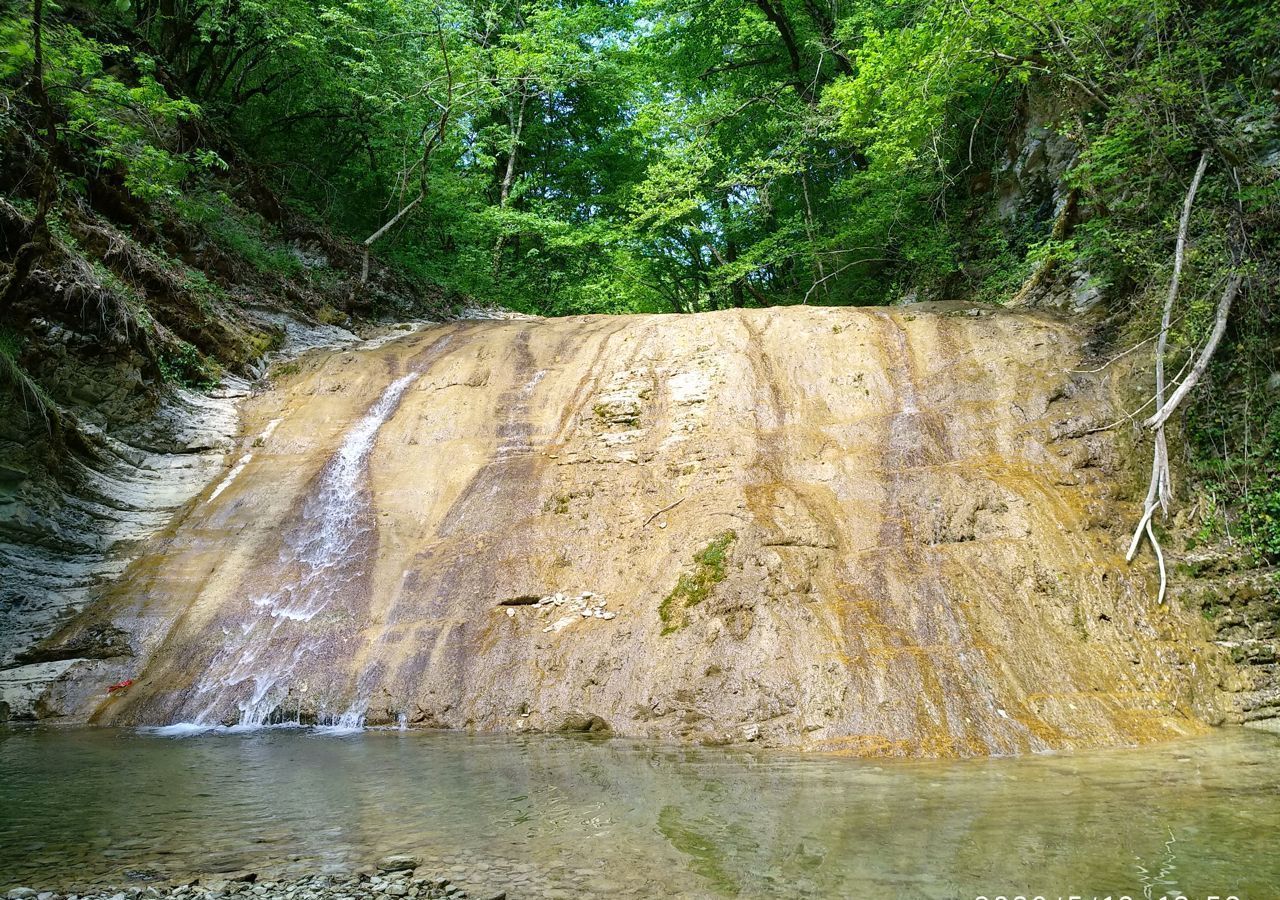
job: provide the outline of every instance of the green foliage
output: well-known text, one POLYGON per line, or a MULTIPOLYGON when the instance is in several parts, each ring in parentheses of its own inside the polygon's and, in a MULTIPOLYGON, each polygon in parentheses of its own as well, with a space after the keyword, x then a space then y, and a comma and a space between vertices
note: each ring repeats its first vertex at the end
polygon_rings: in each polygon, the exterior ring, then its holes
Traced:
MULTIPOLYGON (((127 190, 142 201, 177 196, 182 182, 192 171, 211 163, 209 155, 181 151, 169 145, 163 133, 199 115, 199 107, 188 99, 172 97, 154 77, 155 61, 149 56, 130 52, 126 47, 89 38, 74 26, 47 22, 45 30, 45 81, 50 99, 62 108, 65 118, 58 137, 71 149, 84 152, 98 167, 118 172, 127 190), (132 77, 125 80, 107 70, 125 58, 132 77)), ((0 17, 0 43, 9 49, 5 62, 0 65, 0 80, 18 79, 34 62, 29 18, 10 15, 0 17)))
POLYGON ((19 358, 23 343, 20 337, 15 333, 7 329, 0 329, 0 355, 15 363, 19 358))
POLYGON ((1248 545, 1261 556, 1273 559, 1280 558, 1280 472, 1272 470, 1254 480, 1243 499, 1243 522, 1247 530, 1248 545))
MULTIPOLYGON (((1234 539, 1259 559, 1280 562, 1280 376, 1280 343, 1276 313, 1264 295, 1238 305, 1235 324, 1228 334, 1229 345, 1219 352, 1187 413, 1185 430, 1190 473, 1200 494, 1207 496, 1210 515, 1203 515, 1198 541, 1234 539)), ((1203 323, 1187 329, 1194 338, 1207 329, 1203 323)))
POLYGON ((277 239, 269 225, 258 216, 248 213, 239 207, 223 192, 186 194, 174 200, 174 207, 184 219, 196 225, 225 251, 246 261, 261 273, 295 277, 303 271, 302 265, 294 254, 273 240, 277 239))
POLYGON ((663 625, 662 634, 668 634, 678 630, 684 625, 684 610, 697 606, 707 598, 714 587, 725 579, 729 550, 736 538, 736 532, 730 530, 722 533, 695 554, 693 558, 693 572, 682 573, 672 591, 664 598, 659 607, 659 615, 663 625))
MULTIPOLYGON (((417 276, 463 294, 537 313, 685 311, 765 303, 886 303, 903 295, 1009 297, 1042 264, 1088 270, 1099 288, 1137 297, 1166 276, 1179 197, 1200 147, 1213 145, 1231 164, 1212 167, 1198 215, 1200 271, 1210 281, 1226 262, 1232 204, 1275 204, 1274 181, 1254 164, 1277 132, 1268 61, 1278 54, 1276 1, 1214 0, 1190 15, 1172 0, 972 0, 856 0, 833 7, 796 0, 712 0, 692 6, 672 0, 520 0, 507 4, 462 0, 434 3, 177 0, 165 17, 143 4, 101 8, 144 32, 188 95, 229 122, 252 155, 269 161, 282 192, 362 240, 411 207, 378 241, 377 250, 417 276), (994 210, 1012 140, 1033 105, 1044 129, 1068 137, 1078 152, 1056 197, 1073 188, 1082 206, 1075 234, 1054 234, 1055 209, 994 210)), ((129 80, 109 75, 93 60, 121 54, 60 29, 65 69, 80 80, 82 98, 58 88, 105 162, 128 171, 132 191, 165 194, 194 168, 217 169, 222 160, 137 134, 137 123, 181 124, 199 112, 156 87, 149 58, 135 56, 129 80), (113 107, 144 111, 141 117, 111 113, 113 107)), ((266 272, 293 266, 258 224, 219 215, 216 202, 207 214, 191 210, 223 246, 266 272)), ((19 28, 2 37, 22 59, 28 41, 19 28)))
POLYGON ((162 376, 166 382, 194 390, 206 391, 216 386, 218 379, 216 368, 189 342, 177 340, 162 349, 158 357, 158 362, 162 376))

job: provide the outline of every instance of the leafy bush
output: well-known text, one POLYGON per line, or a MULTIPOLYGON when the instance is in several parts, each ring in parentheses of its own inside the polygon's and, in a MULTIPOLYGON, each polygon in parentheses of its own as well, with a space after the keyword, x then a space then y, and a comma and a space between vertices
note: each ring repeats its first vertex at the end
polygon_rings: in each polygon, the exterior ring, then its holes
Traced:
POLYGON ((1247 531, 1246 541, 1261 556, 1273 559, 1280 559, 1280 471, 1271 471, 1254 482, 1244 495, 1244 507, 1243 524, 1247 531))
POLYGON ((158 357, 158 362, 162 376, 166 382, 182 386, 192 390, 209 390, 217 384, 218 378, 214 366, 189 342, 179 340, 163 348, 158 357))

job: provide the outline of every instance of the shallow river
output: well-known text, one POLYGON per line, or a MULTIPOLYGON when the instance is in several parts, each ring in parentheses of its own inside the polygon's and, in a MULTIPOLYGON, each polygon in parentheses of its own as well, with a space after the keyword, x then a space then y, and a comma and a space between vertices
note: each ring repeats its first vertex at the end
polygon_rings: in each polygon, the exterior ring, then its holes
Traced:
POLYGON ((277 874, 349 869, 393 852, 416 852, 427 867, 472 888, 507 888, 511 897, 678 896, 938 898, 1004 894, 1127 894, 1134 897, 1233 895, 1254 900, 1280 897, 1280 738, 1232 729, 1205 738, 1137 750, 964 762, 869 761, 548 737, 485 737, 390 731, 338 735, 287 729, 180 737, 110 730, 0 730, 0 887, 130 882, 245 869, 277 874))

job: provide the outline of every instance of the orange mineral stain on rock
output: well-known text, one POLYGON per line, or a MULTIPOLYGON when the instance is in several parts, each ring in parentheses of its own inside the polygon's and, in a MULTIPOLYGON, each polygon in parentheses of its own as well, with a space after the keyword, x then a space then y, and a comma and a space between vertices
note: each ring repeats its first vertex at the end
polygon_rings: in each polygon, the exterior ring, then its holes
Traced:
POLYGON ((110 620, 130 636, 134 686, 106 702, 86 692, 80 715, 115 724, 342 718, 497 731, 607 728, 616 734, 718 744, 741 741, 862 755, 963 756, 1133 744, 1199 732, 1219 716, 1215 690, 1226 662, 1182 612, 1154 607, 1148 568, 1126 566, 1120 554, 1132 507, 1119 502, 1110 433, 1090 430, 1118 416, 1102 379, 1079 373, 1079 326, 1045 315, 924 304, 913 308, 736 310, 702 315, 461 322, 429 328, 371 350, 315 356, 283 386, 247 401, 245 435, 262 436, 237 476, 206 496, 78 622, 110 620), (730 531, 721 580, 678 610, 666 635, 659 608, 685 574, 696 581, 699 552, 730 531))

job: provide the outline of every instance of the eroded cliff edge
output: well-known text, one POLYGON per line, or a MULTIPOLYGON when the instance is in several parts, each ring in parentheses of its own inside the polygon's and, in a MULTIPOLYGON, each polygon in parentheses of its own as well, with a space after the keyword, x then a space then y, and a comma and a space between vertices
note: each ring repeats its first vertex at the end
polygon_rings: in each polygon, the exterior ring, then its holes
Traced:
POLYGON ((1082 329, 1053 315, 932 304, 900 308, 739 310, 699 315, 447 323, 370 350, 312 357, 282 388, 247 401, 240 462, 59 641, 108 625, 124 634, 129 655, 75 664, 45 700, 46 711, 101 723, 238 722, 245 714, 308 721, 360 714, 370 722, 499 730, 609 729, 618 734, 716 743, 746 741, 868 754, 966 755, 1129 744, 1200 731, 1226 714, 1220 689, 1236 676, 1195 613, 1154 604, 1148 568, 1123 564, 1124 530, 1133 506, 1116 496, 1122 473, 1109 424, 1117 414, 1105 379, 1080 370, 1082 329), (128 677, 133 686, 108 697, 104 686, 128 677))

